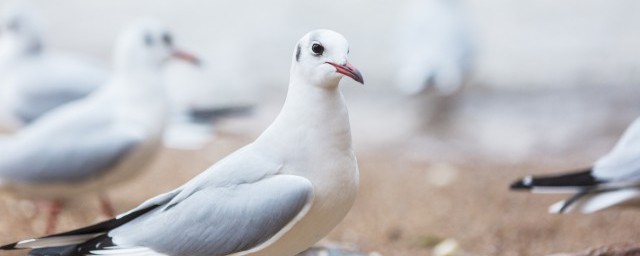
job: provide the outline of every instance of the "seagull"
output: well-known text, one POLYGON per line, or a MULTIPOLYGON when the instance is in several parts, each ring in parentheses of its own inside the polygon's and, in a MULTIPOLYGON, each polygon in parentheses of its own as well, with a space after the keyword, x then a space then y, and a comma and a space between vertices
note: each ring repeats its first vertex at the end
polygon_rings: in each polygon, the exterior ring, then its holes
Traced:
POLYGON ((453 94, 461 88, 472 66, 472 42, 465 14, 463 10, 463 0, 413 0, 407 4, 405 12, 398 25, 398 37, 403 40, 396 40, 397 57, 399 62, 395 80, 397 85, 401 91, 409 95, 415 95, 427 90, 432 90, 437 93, 445 96, 453 94))
POLYGON ((310 247, 330 232, 343 218, 351 207, 355 199, 359 181, 358 167, 351 140, 348 112, 338 85, 342 77, 347 76, 363 84, 361 73, 347 61, 348 43, 342 35, 330 30, 314 30, 305 35, 294 48, 288 91, 283 108, 274 121, 255 141, 227 156, 179 188, 148 200, 132 210, 113 219, 91 226, 59 234, 22 241, 0 247, 4 250, 31 248, 31 255, 188 255, 192 256, 231 255, 294 255, 310 247))
POLYGON ((65 104, 82 98, 88 95, 109 79, 109 72, 97 63, 81 57, 53 51, 46 47, 39 17, 34 12, 32 7, 24 2, 12 2, 4 8, 0 16, 0 121, 6 130, 16 130, 32 122, 53 109, 65 104))
POLYGON ((561 193, 574 193, 572 197, 554 204, 549 209, 549 213, 566 213, 578 208, 584 215, 618 205, 637 205, 640 200, 640 146, 640 118, 637 118, 626 130, 611 152, 597 160, 592 167, 583 170, 549 176, 533 177, 529 176, 512 184, 510 189, 517 190, 528 190, 532 192, 561 193))
POLYGON ((113 217, 113 210, 103 191, 117 183, 129 180, 143 168, 157 152, 160 145, 165 123, 167 108, 166 96, 162 86, 161 69, 167 59, 174 57, 197 63, 197 58, 174 47, 172 36, 166 28, 153 20, 143 20, 125 30, 116 45, 113 76, 109 82, 88 96, 53 110, 15 134, 0 141, 0 190, 27 199, 49 201, 47 233, 53 232, 58 214, 65 200, 88 193, 98 192, 104 213, 113 217))

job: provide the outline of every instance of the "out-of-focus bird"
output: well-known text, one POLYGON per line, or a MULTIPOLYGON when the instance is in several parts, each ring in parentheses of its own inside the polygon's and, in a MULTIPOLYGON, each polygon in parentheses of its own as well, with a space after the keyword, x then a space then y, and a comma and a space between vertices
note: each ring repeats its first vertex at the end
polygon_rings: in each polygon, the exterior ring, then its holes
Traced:
POLYGON ((0 18, 0 125, 7 130, 14 130, 34 121, 49 111, 67 103, 84 97, 106 82, 109 76, 108 71, 92 61, 76 56, 54 52, 48 48, 43 33, 39 17, 28 3, 15 1, 9 4, 3 9, 0 18))
POLYGON ((565 213, 577 209, 583 213, 591 213, 618 205, 638 205, 640 201, 640 118, 637 118, 628 128, 611 152, 601 158, 590 168, 583 170, 555 175, 534 177, 529 176, 512 184, 510 189, 519 190, 526 190, 536 193, 570 193, 575 194, 567 199, 552 205, 548 210, 552 213, 565 213))
POLYGON ((338 85, 341 78, 347 75, 362 84, 361 73, 347 61, 348 43, 342 35, 329 30, 315 30, 304 36, 295 47, 287 98, 278 117, 255 141, 226 157, 181 187, 146 201, 136 208, 112 220, 77 230, 32 240, 27 240, 4 246, 0 249, 32 248, 31 255, 85 255, 89 254, 128 255, 294 255, 308 248, 330 232, 343 218, 352 206, 358 189, 358 168, 354 152, 352 148, 348 112, 338 85))
POLYGON ((87 97, 65 105, 50 112, 13 136, 0 140, 0 189, 25 198, 50 201, 47 232, 54 231, 57 215, 65 200, 90 193, 99 193, 105 214, 113 216, 113 210, 103 192, 114 184, 132 179, 152 159, 160 145, 165 123, 167 106, 166 96, 162 85, 161 68, 168 58, 180 58, 195 63, 198 59, 177 49, 168 30, 156 22, 148 20, 139 22, 124 31, 116 45, 114 64, 115 71, 109 82, 87 97))
POLYGON ((212 140, 215 134, 215 126, 218 121, 225 119, 238 118, 251 115, 254 105, 221 106, 206 108, 188 107, 175 104, 172 104, 172 114, 166 131, 164 135, 164 145, 169 148, 187 150, 199 150, 212 140))
POLYGON ((394 40, 398 59, 396 78, 396 84, 404 92, 408 94, 416 94, 428 90, 432 90, 442 95, 449 95, 458 91, 462 86, 470 71, 472 64, 472 42, 466 15, 463 9, 463 0, 412 0, 408 4, 397 29, 397 36, 398 40, 394 40))

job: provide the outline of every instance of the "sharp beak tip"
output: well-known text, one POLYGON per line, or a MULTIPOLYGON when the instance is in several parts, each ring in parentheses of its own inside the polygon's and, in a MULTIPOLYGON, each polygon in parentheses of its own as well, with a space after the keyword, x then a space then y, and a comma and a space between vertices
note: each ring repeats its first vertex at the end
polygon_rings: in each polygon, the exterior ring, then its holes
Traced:
POLYGON ((362 85, 364 85, 364 82, 362 78, 358 77, 352 77, 353 80, 362 85))
POLYGON ((364 81, 362 75, 358 72, 356 77, 353 77, 354 80, 359 83, 363 85, 364 85, 364 81))
POLYGON ((360 72, 356 69, 352 67, 351 67, 347 70, 349 70, 348 74, 344 74, 346 75, 353 79, 355 81, 363 85, 364 85, 364 81, 363 77, 360 72))
POLYGON ((348 62, 343 65, 339 65, 331 62, 326 62, 329 64, 335 67, 337 72, 342 74, 351 78, 355 81, 363 85, 364 85, 364 81, 360 71, 349 63, 348 62))

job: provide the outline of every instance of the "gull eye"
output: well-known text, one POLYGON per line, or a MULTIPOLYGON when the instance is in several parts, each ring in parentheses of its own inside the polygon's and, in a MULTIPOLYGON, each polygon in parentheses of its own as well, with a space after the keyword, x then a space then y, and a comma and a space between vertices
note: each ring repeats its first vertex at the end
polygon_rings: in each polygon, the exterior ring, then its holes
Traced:
POLYGON ((311 49, 315 56, 316 55, 322 55, 324 52, 324 47, 318 43, 313 43, 311 49))
POLYGON ((168 46, 172 46, 173 44, 173 40, 171 36, 172 35, 170 35, 166 33, 164 33, 162 37, 163 42, 168 46))

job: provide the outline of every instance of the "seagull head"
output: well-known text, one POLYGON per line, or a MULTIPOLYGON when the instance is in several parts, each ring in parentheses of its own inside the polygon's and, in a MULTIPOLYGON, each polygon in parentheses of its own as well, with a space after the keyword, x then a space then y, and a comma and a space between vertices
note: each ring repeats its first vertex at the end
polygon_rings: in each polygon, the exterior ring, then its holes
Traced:
POLYGON ((173 36, 167 28, 158 22, 151 20, 143 20, 137 22, 126 29, 121 35, 116 45, 115 56, 115 61, 116 69, 121 71, 138 72, 144 70, 152 70, 161 68, 166 61, 173 59, 178 59, 183 60, 194 65, 199 65, 200 61, 195 56, 176 47, 173 36))
POLYGON ((292 75, 294 79, 306 79, 308 83, 324 87, 335 87, 341 78, 345 76, 349 77, 362 84, 364 83, 361 73, 352 65, 348 62, 349 46, 347 40, 339 33, 329 30, 322 29, 312 31, 306 34, 297 44, 294 53, 292 68, 292 75))
POLYGON ((33 8, 26 2, 22 1, 14 1, 7 4, 0 15, 0 46, 5 53, 3 54, 10 54, 16 56, 30 55, 40 53, 42 49, 42 38, 41 23, 38 17, 34 12, 33 8))

